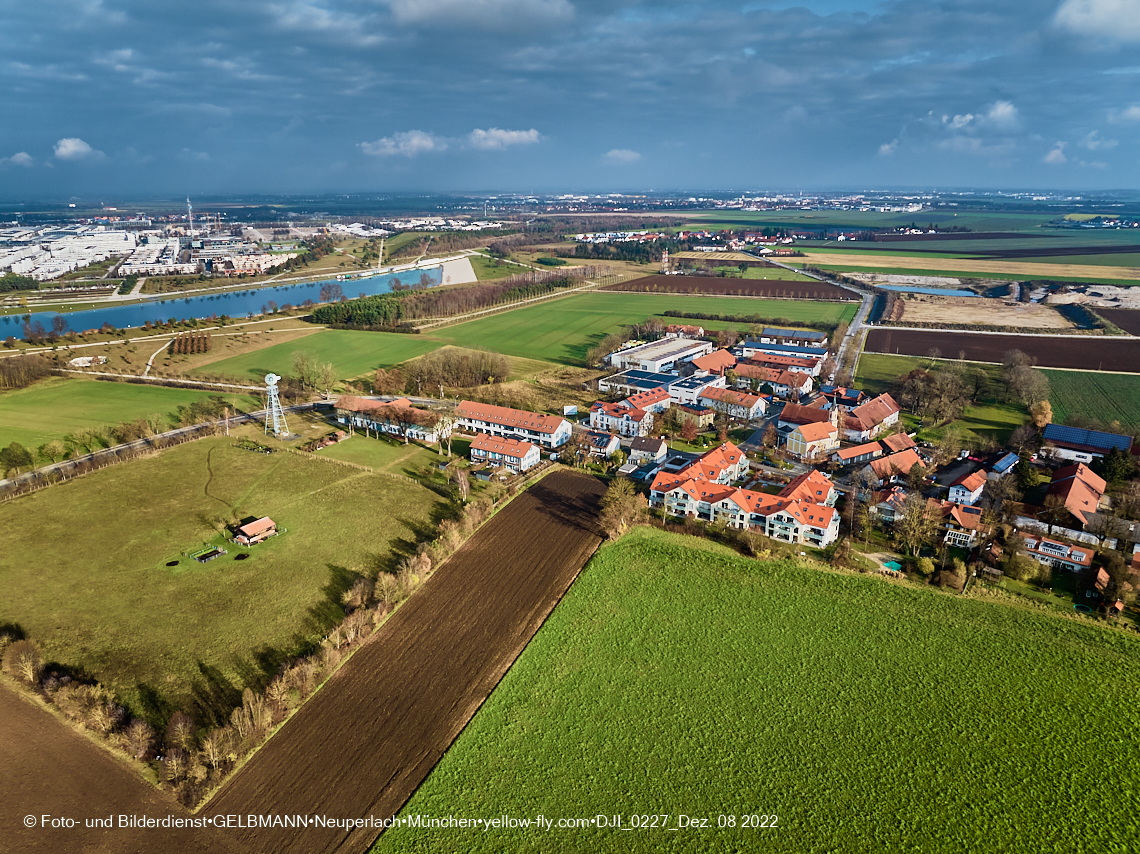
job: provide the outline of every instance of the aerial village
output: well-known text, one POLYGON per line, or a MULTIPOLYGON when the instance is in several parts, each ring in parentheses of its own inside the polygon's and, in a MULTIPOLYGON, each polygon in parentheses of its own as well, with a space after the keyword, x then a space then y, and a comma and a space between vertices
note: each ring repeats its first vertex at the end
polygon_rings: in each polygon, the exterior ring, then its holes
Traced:
POLYGON ((902 428, 900 404, 887 392, 873 397, 858 389, 834 385, 835 361, 826 332, 768 327, 753 339, 718 348, 716 334, 693 325, 668 325, 656 340, 629 340, 604 359, 610 371, 595 382, 599 396, 586 413, 568 405, 562 414, 531 412, 473 401, 345 396, 335 402, 336 421, 347 428, 432 444, 460 435, 470 437, 470 467, 480 480, 520 478, 558 461, 629 479, 648 499, 649 510, 660 517, 754 532, 786 546, 824 551, 878 532, 885 548, 869 555, 877 573, 905 578, 906 560, 924 560, 944 586, 962 589, 979 577, 994 583, 1010 570, 1028 578, 1057 570, 1074 574, 1080 605, 1109 616, 1120 613, 1140 583, 1140 527, 1112 515, 1105 479, 1092 470, 1094 463, 1113 457, 1133 462, 1140 451, 1130 436, 1054 424, 1042 425, 1039 452, 1028 455, 1007 447, 978 451, 917 441, 902 428), (1029 467, 1050 477, 1038 507, 1013 501, 1029 467), (1131 564, 1099 566, 1098 550, 1116 548, 1130 545, 1131 564))

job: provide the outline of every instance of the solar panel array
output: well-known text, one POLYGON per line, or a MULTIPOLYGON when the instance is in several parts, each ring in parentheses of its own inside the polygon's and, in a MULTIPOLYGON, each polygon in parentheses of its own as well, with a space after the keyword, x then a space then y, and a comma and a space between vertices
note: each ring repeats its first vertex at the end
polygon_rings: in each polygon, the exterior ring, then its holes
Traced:
POLYGON ((1044 440, 1102 449, 1106 451, 1114 448, 1126 451, 1130 449, 1132 442, 1131 437, 1086 429, 1053 424, 1049 424, 1044 430, 1044 440))

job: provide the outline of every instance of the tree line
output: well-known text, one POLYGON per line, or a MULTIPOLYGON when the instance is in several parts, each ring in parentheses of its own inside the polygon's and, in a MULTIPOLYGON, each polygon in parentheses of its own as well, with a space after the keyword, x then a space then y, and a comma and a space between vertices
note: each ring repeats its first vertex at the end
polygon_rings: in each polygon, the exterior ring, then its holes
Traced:
POLYGON ((575 270, 528 273, 497 282, 484 283, 474 287, 424 291, 407 291, 361 298, 315 308, 311 316, 313 321, 318 323, 361 328, 392 329, 407 325, 416 320, 457 315, 493 306, 498 304, 546 295, 561 289, 578 285, 594 272, 594 268, 580 268, 575 270))
POLYGON ((407 364, 404 369, 405 389, 419 394, 423 388, 433 389, 440 386, 466 388, 506 381, 511 371, 509 359, 501 354, 483 351, 437 350, 407 364))
POLYGON ((0 359, 0 390, 7 390, 24 388, 50 375, 54 367, 50 361, 41 355, 32 355, 27 354, 10 358, 0 359))

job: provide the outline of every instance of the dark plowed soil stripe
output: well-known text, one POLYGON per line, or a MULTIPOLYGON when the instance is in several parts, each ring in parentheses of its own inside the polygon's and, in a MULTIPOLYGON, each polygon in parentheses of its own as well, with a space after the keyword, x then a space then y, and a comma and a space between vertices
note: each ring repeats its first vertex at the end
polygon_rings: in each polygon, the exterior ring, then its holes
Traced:
MULTIPOLYGON (((379 819, 394 815, 410 797, 527 644, 602 540, 596 519, 603 484, 590 477, 560 471, 550 475, 503 510, 436 572, 427 585, 406 602, 351 659, 211 801, 207 814, 279 814, 379 819)), ((235 836, 247 850, 270 854, 367 851, 379 832, 366 827, 347 833, 328 828, 235 831, 235 836)))

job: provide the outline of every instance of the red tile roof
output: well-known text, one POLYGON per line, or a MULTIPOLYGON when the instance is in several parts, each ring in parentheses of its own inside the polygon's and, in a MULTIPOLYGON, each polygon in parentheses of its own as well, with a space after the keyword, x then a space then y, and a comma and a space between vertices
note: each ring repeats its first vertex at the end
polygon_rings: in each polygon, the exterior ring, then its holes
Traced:
POLYGON ((709 371, 711 373, 719 374, 723 373, 725 369, 731 368, 735 365, 737 360, 728 350, 721 349, 692 360, 692 364, 701 370, 709 371))
POLYGON ((522 459, 536 446, 529 442, 508 438, 493 437, 486 434, 478 434, 470 447, 471 451, 481 451, 485 453, 495 453, 517 459, 522 459))
POLYGON ((461 401, 456 410, 460 417, 483 421, 507 427, 528 429, 536 432, 551 434, 556 432, 564 420, 561 416, 548 415, 470 401, 461 401))
POLYGON ((798 425, 823 422, 831 423, 831 412, 813 407, 809 407, 794 403, 787 403, 779 416, 779 421, 798 425))
POLYGON ((986 473, 982 470, 978 470, 960 477, 951 484, 951 486, 962 486, 967 492, 972 493, 984 486, 987 480, 986 473))
POLYGON ((275 528, 277 524, 269 517, 263 517, 261 518, 242 526, 238 530, 239 533, 247 537, 253 537, 275 528))

